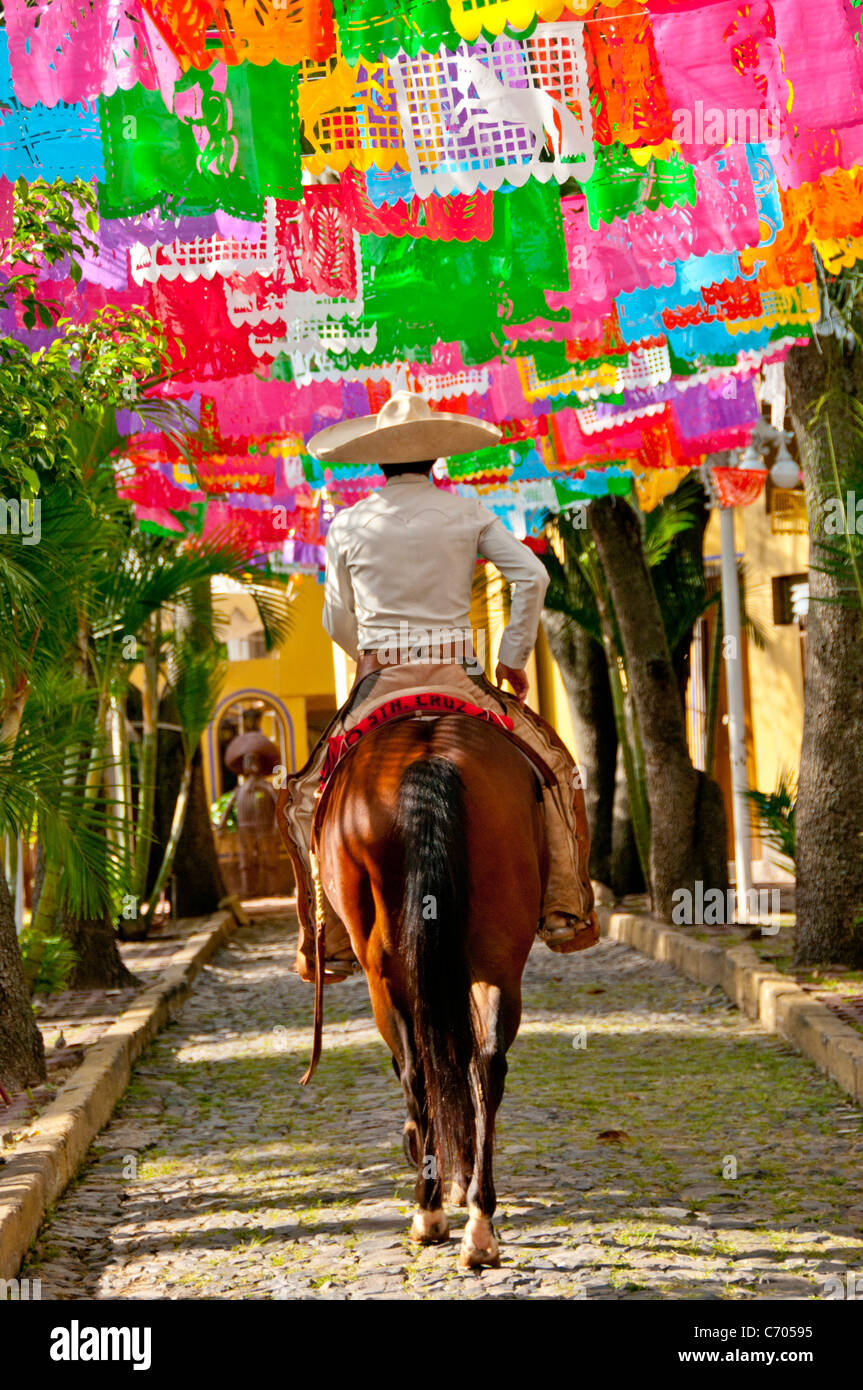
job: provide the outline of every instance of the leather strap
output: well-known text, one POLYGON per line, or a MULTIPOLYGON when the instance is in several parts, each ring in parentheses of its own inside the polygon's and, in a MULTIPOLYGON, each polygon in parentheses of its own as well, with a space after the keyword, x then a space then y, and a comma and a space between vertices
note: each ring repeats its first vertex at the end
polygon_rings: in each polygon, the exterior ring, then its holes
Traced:
POLYGON ((393 665, 409 666, 419 664, 455 663, 463 666, 477 661, 472 652, 454 659, 446 648, 446 644, 442 643, 440 652, 430 656, 422 662, 418 662, 416 654, 417 647, 397 649, 397 660, 381 658, 378 651, 372 650, 359 652, 355 680, 355 685, 371 674, 393 665))
MULTIPOLYGON (((488 727, 494 729, 503 737, 512 742, 532 765, 542 782, 549 787, 557 786, 557 780, 553 772, 541 757, 523 740, 516 734, 489 723, 488 727)), ((350 761, 351 754, 363 741, 359 738, 345 753, 334 771, 318 795, 311 828, 311 845, 316 847, 318 831, 322 817, 328 803, 330 792, 338 769, 350 761)), ((414 710, 408 710, 403 713, 392 716, 383 727, 412 718, 432 718, 439 719, 452 717, 452 713, 444 711, 433 715, 419 714, 414 710)))

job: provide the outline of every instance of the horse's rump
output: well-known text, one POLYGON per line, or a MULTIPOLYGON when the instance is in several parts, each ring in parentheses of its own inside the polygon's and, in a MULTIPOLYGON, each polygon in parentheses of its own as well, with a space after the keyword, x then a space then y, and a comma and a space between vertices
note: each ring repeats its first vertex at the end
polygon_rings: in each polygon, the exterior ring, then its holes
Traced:
POLYGON ((502 920, 526 915, 537 928, 547 864, 541 793, 531 767, 505 734, 482 721, 450 714, 438 719, 411 719, 367 733, 334 774, 320 842, 328 895, 351 934, 355 948, 367 939, 375 919, 387 938, 387 947, 393 949, 403 898, 403 836, 400 830, 400 789, 403 778, 415 762, 442 758, 458 771, 464 791, 464 837, 468 868, 470 911, 467 927, 472 958, 492 956, 502 920))

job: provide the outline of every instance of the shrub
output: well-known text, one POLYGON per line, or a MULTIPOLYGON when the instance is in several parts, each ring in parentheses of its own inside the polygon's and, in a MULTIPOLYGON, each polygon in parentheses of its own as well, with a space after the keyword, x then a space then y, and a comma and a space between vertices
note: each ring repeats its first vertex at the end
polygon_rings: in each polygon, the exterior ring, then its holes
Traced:
POLYGON ((43 936, 26 927, 18 938, 26 977, 32 994, 58 993, 64 989, 76 961, 76 956, 69 941, 62 935, 43 936))

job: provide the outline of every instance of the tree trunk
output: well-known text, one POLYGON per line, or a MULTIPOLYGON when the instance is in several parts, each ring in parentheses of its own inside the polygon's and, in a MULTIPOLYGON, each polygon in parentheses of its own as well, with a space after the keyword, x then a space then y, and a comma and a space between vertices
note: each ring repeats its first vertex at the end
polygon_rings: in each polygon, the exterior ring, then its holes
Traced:
POLYGON ((704 891, 727 889, 726 836, 724 809, 719 788, 693 767, 687 747, 684 711, 659 607, 644 560, 637 515, 623 498, 609 496, 593 501, 588 510, 589 523, 615 611, 631 693, 643 743, 646 787, 651 816, 650 889, 652 911, 670 919, 674 893, 684 889, 695 897, 695 884, 701 882, 704 891))
POLYGON ((60 919, 59 926, 62 933, 69 941, 76 955, 76 963, 68 979, 67 988, 80 990, 125 988, 135 983, 135 977, 129 972, 120 955, 114 926, 107 916, 84 918, 64 913, 60 919))
MULTIPOLYGON (((201 749, 197 748, 193 761, 189 802, 174 864, 177 915, 181 917, 204 916, 215 912, 226 893, 209 814, 201 749)), ((152 889, 170 834, 174 811, 182 780, 184 763, 182 739, 178 730, 164 725, 176 725, 176 712, 169 698, 162 701, 158 744, 155 823, 147 877, 147 893, 152 889)))
POLYGON ((43 1041, 33 1013, 23 971, 16 933, 13 906, 4 872, 0 874, 0 1082, 9 1093, 40 1084, 46 1079, 43 1041))
POLYGON ((615 780, 612 825, 612 848, 610 885, 617 898, 644 893, 646 888, 640 862, 631 814, 625 766, 622 750, 618 749, 615 780))
POLYGON ((589 869, 590 877, 604 884, 611 884, 612 828, 617 740, 605 658, 602 648, 576 623, 561 613, 545 609, 542 620, 550 649, 559 668, 566 693, 574 730, 591 838, 589 869))
POLYGON ((226 891, 219 862, 206 792, 202 754, 200 748, 196 751, 192 766, 192 779, 188 809, 177 851, 174 870, 176 889, 176 908, 178 916, 201 916, 215 912, 226 891))
MULTIPOLYGON (((845 350, 834 336, 792 350, 785 364, 792 420, 804 473, 810 537, 810 601, 807 622, 807 668, 803 733, 796 814, 797 923, 795 963, 802 965, 832 962, 863 966, 863 644, 863 614, 850 562, 837 574, 837 549, 845 545, 844 536, 825 531, 825 501, 840 502, 845 513, 848 492, 863 501, 863 439, 846 403, 833 397, 823 412, 832 434, 839 484, 838 489, 826 426, 813 420, 813 407, 824 393, 833 389, 858 402, 863 398, 863 353, 845 350)), ((854 529, 856 507, 852 505, 847 527, 854 529)))

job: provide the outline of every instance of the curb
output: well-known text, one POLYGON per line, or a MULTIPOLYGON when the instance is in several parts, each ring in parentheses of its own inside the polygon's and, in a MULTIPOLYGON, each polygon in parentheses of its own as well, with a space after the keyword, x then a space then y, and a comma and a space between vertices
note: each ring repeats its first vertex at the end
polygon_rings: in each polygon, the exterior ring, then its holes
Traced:
POLYGON ((793 981, 763 962, 750 945, 723 948, 686 937, 678 930, 647 916, 597 907, 603 935, 630 946, 658 961, 670 963, 688 978, 708 986, 720 986, 733 1003, 768 1032, 776 1033, 811 1060, 855 1101, 863 1106, 863 1035, 841 1020, 793 981))
POLYGON ((190 935, 157 982, 141 994, 87 1051, 84 1060, 34 1123, 29 1137, 20 1143, 0 1172, 0 1279, 14 1278, 50 1204, 61 1194, 80 1167, 95 1136, 105 1126, 130 1079, 132 1065, 150 1041, 185 1001, 198 972, 230 935, 235 925, 231 912, 220 911, 203 921, 200 930, 190 935))

